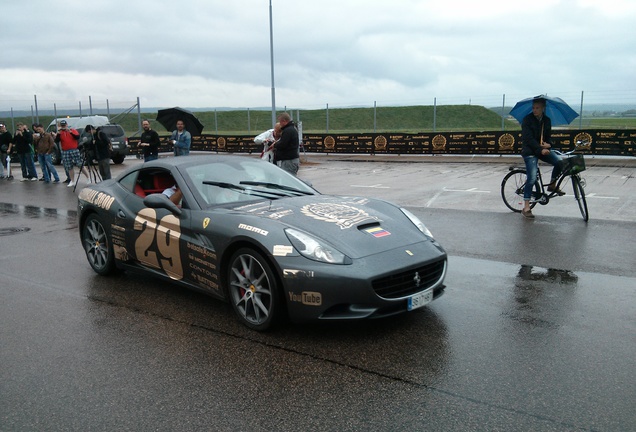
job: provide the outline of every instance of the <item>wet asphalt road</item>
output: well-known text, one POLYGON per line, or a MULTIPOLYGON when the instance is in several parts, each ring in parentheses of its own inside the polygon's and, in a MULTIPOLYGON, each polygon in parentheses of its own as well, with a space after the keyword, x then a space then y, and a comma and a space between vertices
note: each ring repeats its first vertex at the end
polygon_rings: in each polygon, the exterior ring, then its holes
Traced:
POLYGON ((590 223, 583 223, 571 194, 536 210, 537 219, 530 222, 504 208, 497 191, 507 165, 484 162, 354 162, 340 158, 311 157, 300 173, 322 192, 383 197, 406 206, 424 220, 450 255, 446 294, 422 310, 385 320, 292 326, 260 335, 235 322, 230 306, 209 298, 135 275, 100 278, 89 268, 81 247, 75 219, 76 194, 62 185, 20 182, 0 183, 0 365, 0 431, 58 430, 379 430, 625 431, 636 429, 634 402, 636 398, 636 244, 633 240, 636 223, 636 168, 629 166, 594 167, 585 173, 591 215, 590 223))

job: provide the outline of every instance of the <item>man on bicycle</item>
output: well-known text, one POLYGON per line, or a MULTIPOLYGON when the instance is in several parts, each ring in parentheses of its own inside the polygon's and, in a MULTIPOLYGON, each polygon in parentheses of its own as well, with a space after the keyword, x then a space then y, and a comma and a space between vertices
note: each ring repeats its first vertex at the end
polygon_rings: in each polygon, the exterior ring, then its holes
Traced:
POLYGON ((561 158, 551 150, 551 119, 545 115, 546 100, 542 98, 538 98, 533 101, 532 112, 523 119, 522 126, 522 156, 524 159, 527 175, 527 180, 524 189, 524 207, 522 211, 522 215, 527 218, 534 218, 530 208, 530 200, 532 196, 532 191, 537 180, 538 164, 539 159, 554 166, 551 178, 551 183, 547 186, 547 190, 563 196, 565 193, 556 188, 556 182, 561 172, 561 158))

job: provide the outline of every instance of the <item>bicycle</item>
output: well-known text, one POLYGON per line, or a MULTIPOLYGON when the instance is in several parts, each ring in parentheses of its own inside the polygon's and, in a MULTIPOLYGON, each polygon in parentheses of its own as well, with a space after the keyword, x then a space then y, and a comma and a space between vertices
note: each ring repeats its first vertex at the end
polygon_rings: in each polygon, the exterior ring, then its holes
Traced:
MULTIPOLYGON (((579 147, 588 145, 589 143, 585 141, 577 141, 574 149, 564 153, 557 150, 552 150, 557 154, 562 157, 562 171, 557 181, 556 186, 554 191, 547 193, 546 186, 543 182, 540 168, 537 174, 537 180, 534 187, 530 201, 530 208, 534 208, 535 204, 547 205, 550 199, 560 195, 561 184, 568 178, 571 180, 575 198, 578 204, 583 219, 587 222, 589 219, 588 209, 584 189, 586 184, 584 179, 580 178, 580 173, 586 169, 583 154, 573 154, 579 147)), ((508 208, 515 212, 521 212, 524 206, 524 202, 523 198, 527 175, 525 167, 510 167, 509 172, 503 179, 501 185, 501 193, 503 201, 508 208)))

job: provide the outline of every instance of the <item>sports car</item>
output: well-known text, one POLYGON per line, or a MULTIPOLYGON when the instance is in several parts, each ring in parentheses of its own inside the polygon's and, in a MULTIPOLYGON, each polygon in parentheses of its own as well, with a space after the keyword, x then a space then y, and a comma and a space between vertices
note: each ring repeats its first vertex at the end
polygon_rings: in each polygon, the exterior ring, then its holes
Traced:
POLYGON ((230 303, 242 323, 255 330, 265 330, 286 317, 293 322, 316 320, 341 320, 383 317, 420 308, 443 294, 448 255, 422 222, 407 210, 385 201, 370 198, 324 195, 303 181, 272 164, 249 156, 228 155, 196 156, 164 158, 129 168, 116 178, 91 185, 80 192, 78 200, 80 238, 89 263, 96 273, 103 275, 122 270, 142 272, 171 281, 180 286, 199 290, 230 303))

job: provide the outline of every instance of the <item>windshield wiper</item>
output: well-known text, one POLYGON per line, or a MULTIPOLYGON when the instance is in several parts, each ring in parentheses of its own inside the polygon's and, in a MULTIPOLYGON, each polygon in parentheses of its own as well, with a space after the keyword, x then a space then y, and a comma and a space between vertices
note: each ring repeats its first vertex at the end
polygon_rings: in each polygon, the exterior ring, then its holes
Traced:
POLYGON ((268 188, 277 189, 300 194, 305 195, 314 195, 314 193, 298 189, 288 186, 265 182, 247 181, 241 181, 239 185, 262 186, 268 188))
POLYGON ((246 188, 242 186, 226 182, 208 181, 201 182, 206 185, 216 186, 221 188, 234 190, 238 192, 243 194, 256 196, 263 198, 272 198, 272 196, 277 197, 288 196, 270 191, 262 190, 264 191, 258 191, 251 189, 246 188))

